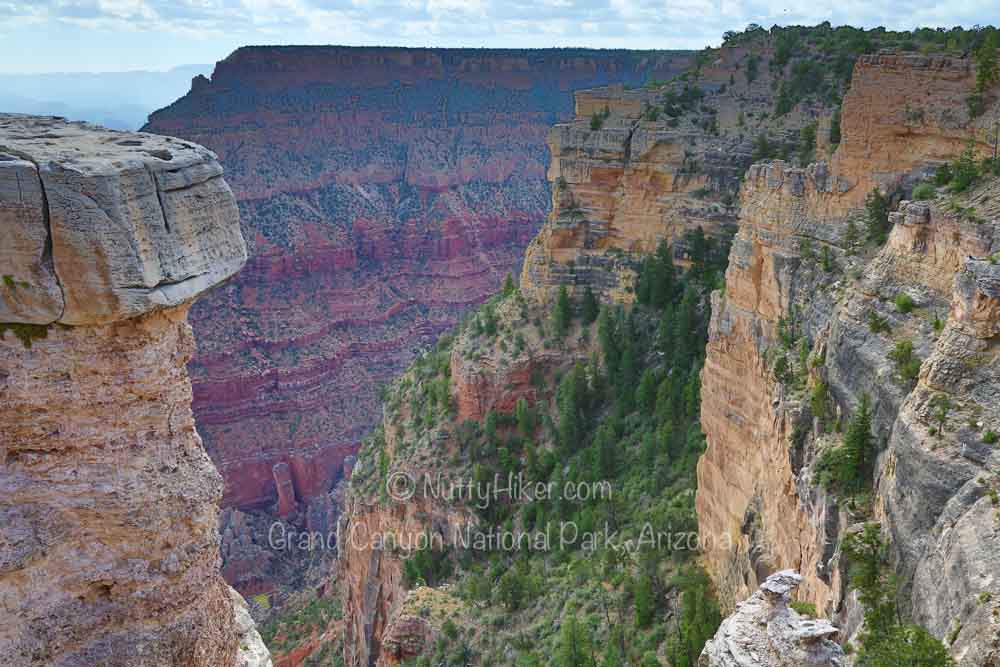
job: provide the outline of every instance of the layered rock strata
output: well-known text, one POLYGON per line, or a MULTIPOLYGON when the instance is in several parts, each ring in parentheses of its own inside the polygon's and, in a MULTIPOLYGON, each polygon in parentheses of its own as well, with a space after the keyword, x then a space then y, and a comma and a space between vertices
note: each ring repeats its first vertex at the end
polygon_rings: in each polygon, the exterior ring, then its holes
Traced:
POLYGON ((1000 414, 992 397, 998 378, 992 359, 991 288, 993 265, 980 259, 998 251, 995 182, 955 198, 942 192, 930 202, 902 202, 891 218, 895 224, 884 247, 866 251, 858 247, 857 234, 865 232, 865 199, 876 186, 895 201, 971 145, 980 156, 987 154, 988 119, 969 117, 963 101, 972 91, 976 73, 968 60, 884 54, 860 58, 843 109, 844 141, 829 162, 795 170, 780 162, 751 167, 742 191, 741 227, 732 249, 725 291, 715 298, 702 393, 702 421, 709 445, 699 464, 698 517, 702 534, 731 537, 732 549, 709 549, 705 560, 726 604, 747 596, 771 573, 791 566, 804 575, 798 595, 854 631, 861 613, 848 596, 838 543, 851 524, 871 520, 881 521, 903 587, 904 609, 940 639, 948 638, 959 665, 987 665, 996 655, 991 599, 997 596, 992 576, 982 574, 995 566, 993 519, 987 520, 993 453, 982 441, 1000 414), (871 503, 840 497, 821 484, 817 461, 843 438, 834 428, 857 410, 864 394, 871 396, 879 455, 871 503), (916 382, 902 375, 889 354, 909 342, 921 367, 916 382), (934 422, 935 406, 948 405, 942 423, 934 422), (903 294, 914 307, 897 307, 903 294))
POLYGON ((194 338, 186 317, 191 299, 239 270, 246 258, 236 204, 213 155, 201 146, 170 138, 112 131, 58 119, 0 115, 0 224, 5 238, 0 253, 0 416, 0 604, 5 620, 0 631, 0 654, 9 666, 48 665, 270 665, 269 658, 240 601, 219 575, 216 523, 223 482, 202 447, 191 410, 192 391, 186 365, 194 351, 194 338))
POLYGON ((518 270, 522 252, 545 216, 547 204, 545 133, 552 123, 572 116, 572 89, 621 81, 636 85, 673 76, 691 62, 689 53, 565 49, 532 51, 314 47, 247 47, 219 62, 211 79, 197 78, 189 94, 151 117, 147 130, 189 138, 217 151, 239 201, 252 259, 236 281, 193 309, 192 322, 201 345, 192 367, 196 417, 208 449, 227 482, 223 504, 246 510, 273 506, 279 499, 273 466, 285 462, 298 505, 328 492, 339 477, 344 458, 355 453, 362 438, 379 420, 378 392, 466 311, 494 293, 508 272, 518 270))
MULTIPOLYGON (((767 136, 777 150, 787 151, 796 144, 802 127, 831 113, 821 105, 801 106, 782 117, 770 117, 777 78, 769 71, 751 82, 740 72, 752 52, 743 47, 714 50, 710 65, 666 85, 630 89, 620 85, 578 91, 575 96, 576 119, 553 127, 546 138, 552 158, 547 174, 553 190, 549 219, 527 249, 521 275, 521 288, 532 298, 547 301, 561 284, 573 291, 588 286, 605 301, 627 303, 633 301, 637 263, 662 242, 671 243, 677 264, 683 266, 687 259, 686 234, 699 229, 710 235, 730 234, 737 221, 737 195, 742 174, 750 164, 756 140, 767 136)), ((753 55, 769 63, 770 51, 757 48, 753 55)))

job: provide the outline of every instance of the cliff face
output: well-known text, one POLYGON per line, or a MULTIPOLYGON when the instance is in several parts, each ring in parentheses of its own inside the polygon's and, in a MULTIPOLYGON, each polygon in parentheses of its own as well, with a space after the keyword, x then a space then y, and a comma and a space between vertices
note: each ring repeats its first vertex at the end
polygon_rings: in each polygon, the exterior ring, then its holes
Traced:
POLYGON ((244 509, 265 506, 278 499, 274 466, 285 462, 300 513, 316 498, 320 504, 363 437, 378 421, 377 388, 401 373, 421 347, 427 347, 464 312, 496 291, 506 273, 519 268, 521 254, 547 213, 545 134, 552 123, 572 115, 571 90, 618 81, 640 84, 649 79, 667 79, 687 65, 690 55, 681 52, 465 50, 315 47, 247 47, 219 63, 211 80, 196 78, 190 94, 152 116, 146 129, 196 140, 217 152, 238 200, 252 258, 236 280, 195 306, 191 318, 201 348, 191 365, 196 417, 208 450, 227 481, 223 504, 244 509))
MULTIPOLYGON (((742 71, 752 51, 739 47, 711 51, 711 61, 669 86, 628 89, 620 85, 580 91, 576 94, 576 120, 554 126, 547 139, 552 158, 547 175, 553 188, 550 218, 527 249, 521 277, 521 288, 534 299, 547 300, 558 285, 581 288, 588 284, 605 302, 628 303, 634 299, 636 269, 641 258, 655 250, 661 241, 671 244, 678 264, 687 263, 686 234, 700 228, 707 234, 720 234, 737 223, 736 197, 742 175, 750 163, 756 140, 768 136, 776 148, 786 151, 797 142, 801 127, 830 111, 820 105, 798 108, 781 118, 770 118, 776 81, 769 69, 750 82, 742 71)), ((770 49, 756 48, 752 55, 769 63, 770 49)))
POLYGON ((0 423, 4 424, 0 453, 0 604, 5 620, 0 633, 0 653, 9 665, 270 665, 269 657, 240 600, 218 575, 217 516, 223 483, 201 445, 191 410, 192 393, 186 365, 194 351, 194 337, 185 317, 193 297, 239 270, 246 258, 236 205, 213 154, 197 145, 169 138, 107 131, 93 126, 25 116, 0 116, 0 223, 6 236, 0 254, 4 282, 0 289, 0 423))
MULTIPOLYGON (((765 120, 773 105, 772 76, 765 71, 757 81, 728 82, 748 56, 746 48, 721 49, 712 63, 690 82, 704 92, 698 103, 651 120, 649 106, 661 106, 668 90, 677 95, 684 83, 638 89, 612 86, 576 92, 576 119, 555 126, 547 136, 552 158, 547 174, 552 190, 552 213, 526 251, 518 294, 501 299, 488 316, 481 312, 441 349, 419 361, 390 391, 381 434, 360 451, 340 530, 340 577, 346 617, 345 656, 352 667, 393 664, 430 651, 441 634, 441 622, 423 617, 411 599, 416 593, 441 596, 454 605, 459 596, 434 588, 408 589, 403 570, 409 549, 371 546, 372 538, 387 534, 400 544, 413 544, 415 536, 432 535, 449 548, 457 530, 468 524, 485 529, 479 517, 454 501, 422 495, 418 487, 413 498, 398 498, 384 488, 390 479, 472 479, 478 459, 470 451, 470 422, 478 428, 491 414, 511 421, 519 398, 554 421, 559 413, 553 380, 599 353, 596 332, 585 326, 556 343, 551 338, 551 305, 558 285, 567 285, 578 300, 587 285, 606 304, 632 304, 640 263, 663 241, 673 244, 676 263, 688 264, 688 233, 699 229, 719 237, 736 221, 735 194, 757 137, 768 133, 777 147, 790 146, 802 127, 825 109, 798 109, 779 120, 765 120), (447 389, 447 408, 430 400, 431 426, 427 426, 427 394, 447 389), (739 121, 739 107, 759 114, 758 120, 739 121), (482 333, 482 318, 495 319, 495 334, 482 333), (594 113, 604 117, 599 127, 592 127, 594 113)), ((481 645, 497 638, 476 623, 469 634, 481 645)), ((539 450, 554 447, 551 427, 538 430, 539 450)))
POLYGON ((992 264, 976 259, 997 252, 997 217, 990 184, 969 195, 901 204, 892 217, 895 224, 884 247, 859 253, 850 228, 864 228, 864 200, 875 186, 899 199, 944 160, 958 156, 971 138, 978 153, 986 154, 987 120, 969 118, 963 101, 972 91, 975 73, 967 60, 882 54, 860 58, 843 109, 844 141, 829 163, 795 170, 780 162, 752 167, 743 186, 740 230, 733 245, 725 291, 714 300, 707 359, 702 378, 702 422, 709 448, 699 463, 698 515, 701 534, 732 537, 735 548, 710 550, 705 557, 725 603, 748 596, 771 572, 792 566, 804 574, 799 597, 814 603, 823 615, 839 615, 850 631, 858 626, 857 606, 846 595, 838 542, 853 523, 879 519, 891 543, 908 610, 939 639, 954 631, 952 651, 962 665, 987 665, 995 652, 989 599, 997 597, 993 580, 978 573, 995 567, 989 495, 993 449, 982 444, 982 433, 999 418, 991 389, 998 381, 992 362, 992 264), (864 393, 872 398, 876 439, 882 443, 871 504, 839 499, 819 482, 818 459, 843 438, 833 428, 856 410, 864 393), (922 365, 916 383, 900 376, 888 353, 908 340, 922 365), (941 424, 933 421, 934 405, 950 404, 941 424), (904 310, 892 304, 903 293, 916 305, 904 310))

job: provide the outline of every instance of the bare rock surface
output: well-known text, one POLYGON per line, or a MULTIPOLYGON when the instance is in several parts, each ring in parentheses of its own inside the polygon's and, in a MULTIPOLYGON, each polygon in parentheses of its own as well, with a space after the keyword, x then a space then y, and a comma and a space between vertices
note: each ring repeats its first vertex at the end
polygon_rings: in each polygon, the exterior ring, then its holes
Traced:
POLYGON ((840 631, 826 620, 812 620, 802 616, 789 607, 790 594, 802 583, 802 577, 790 569, 772 574, 749 599, 737 605, 736 611, 723 622, 713 639, 707 642, 698 663, 699 667, 839 667, 845 664, 843 650, 832 640, 840 631))
POLYGON ((195 348, 186 301, 239 269, 245 256, 234 200, 208 150, 166 138, 115 132, 55 119, 0 115, 0 328, 0 618, 0 662, 6 667, 267 666, 271 660, 243 608, 220 576, 217 522, 223 482, 202 446, 191 411, 192 389, 186 366, 195 348))
POLYGON ((74 325, 110 322, 183 303, 237 272, 247 260, 246 247, 240 231, 236 203, 213 153, 188 141, 148 134, 118 132, 83 123, 71 123, 62 119, 4 114, 0 116, 0 223, 11 242, 0 245, 0 270, 7 286, 0 301, 0 321, 45 324, 56 322, 74 325))

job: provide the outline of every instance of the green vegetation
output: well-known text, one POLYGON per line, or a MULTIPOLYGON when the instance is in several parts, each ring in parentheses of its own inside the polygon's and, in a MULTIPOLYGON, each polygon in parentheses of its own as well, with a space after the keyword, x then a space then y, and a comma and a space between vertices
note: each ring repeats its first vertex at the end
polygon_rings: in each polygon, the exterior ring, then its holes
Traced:
POLYGON ((909 314, 915 308, 915 304, 912 298, 906 292, 899 292, 895 298, 894 302, 897 309, 900 313, 909 314))
POLYGON ((859 598, 865 610, 865 620, 855 664, 859 667, 896 667, 900 665, 919 667, 951 667, 954 663, 944 645, 920 626, 903 623, 901 611, 898 607, 896 586, 892 576, 886 547, 882 540, 878 523, 868 523, 859 531, 848 536, 843 541, 842 546, 851 563, 851 583, 859 592, 859 598))
POLYGON ((920 201, 930 200, 936 198, 936 189, 932 183, 921 183, 914 188, 913 195, 913 199, 920 201))
POLYGON ((552 317, 554 331, 557 338, 563 338, 567 332, 573 316, 572 306, 566 285, 561 285, 559 289, 558 295, 552 317))
POLYGON ((816 618, 818 616, 815 604, 806 602, 792 601, 789 606, 801 615, 812 618, 816 618))
POLYGON ((867 230, 867 240, 878 245, 883 245, 887 240, 891 225, 889 220, 890 204, 889 198, 884 195, 876 187, 868 196, 865 203, 867 230))
POLYGON ((825 450, 817 466, 820 483, 829 488, 835 488, 847 494, 857 493, 868 487, 871 483, 876 452, 875 440, 872 434, 872 413, 870 397, 865 393, 858 408, 848 423, 843 442, 840 446, 825 450))
POLYGON ((50 326, 24 323, 4 323, 0 322, 0 339, 4 338, 8 330, 12 332, 17 339, 20 340, 23 346, 28 349, 32 348, 33 342, 39 340, 47 338, 49 327, 50 326))
POLYGON ((991 429, 987 429, 983 434, 982 439, 985 444, 996 444, 1000 438, 996 432, 991 429))
POLYGON ((603 111, 593 113, 590 120, 590 129, 593 131, 597 131, 601 129, 604 123, 610 115, 610 109, 606 105, 603 111))
POLYGON ((286 612, 280 616, 269 621, 260 628, 260 634, 265 644, 273 651, 286 651, 296 646, 311 635, 314 630, 322 632, 334 621, 343 617, 339 599, 335 597, 316 598, 303 607, 286 612))
POLYGON ((998 45, 997 34, 995 30, 990 30, 976 51, 974 57, 977 70, 975 93, 967 99, 967 103, 971 117, 980 116, 985 111, 987 93, 989 88, 1000 80, 998 73, 997 53, 998 45))
POLYGON ((908 340, 904 340, 898 342, 894 348, 888 354, 889 359, 893 361, 897 372, 902 379, 906 384, 910 384, 916 381, 922 363, 920 359, 915 355, 912 342, 908 340))
POLYGON ((834 113, 831 120, 831 124, 829 134, 829 140, 832 145, 836 146, 840 144, 842 139, 841 120, 841 112, 839 108, 834 113))
POLYGON ((869 328, 872 333, 890 333, 891 330, 887 319, 881 316, 873 309, 868 313, 868 322, 869 328))
POLYGON ((800 138, 798 150, 798 159, 801 166, 807 166, 815 160, 816 152, 817 128, 817 123, 813 122, 804 126, 800 132, 800 138))
MULTIPOLYGON (((437 428, 453 428, 461 446, 449 468, 468 471, 475 481, 513 474, 556 487, 608 484, 611 494, 579 499, 553 497, 470 506, 484 526, 551 536, 552 551, 466 550, 456 543, 444 551, 410 552, 404 562, 406 584, 454 582, 456 594, 472 604, 488 632, 474 641, 462 634, 434 649, 437 657, 462 649, 478 664, 545 665, 654 665, 657 655, 667 656, 671 664, 693 667, 704 643, 722 620, 707 579, 694 562, 693 537, 685 542, 655 537, 665 530, 674 535, 697 535, 694 508, 695 466, 705 444, 699 421, 701 368, 705 355, 710 291, 718 285, 728 257, 728 243, 698 231, 686 235, 682 248, 692 267, 684 274, 674 266, 674 249, 664 244, 639 267, 635 306, 598 307, 593 291, 584 291, 580 300, 583 335, 564 341, 566 346, 591 345, 598 351, 590 359, 532 379, 539 400, 518 399, 511 415, 490 411, 482 421, 453 426, 442 421, 437 428), (585 534, 610 530, 614 541, 591 550, 579 543, 560 544, 560 529, 568 524, 585 534), (514 647, 514 657, 504 657, 506 647, 514 647)), ((561 290, 550 317, 556 331, 573 316, 568 292, 561 290)), ((491 306, 498 313, 497 336, 503 337, 509 326, 503 318, 516 294, 491 306)), ((406 387, 411 404, 433 375, 406 387)), ((489 304, 468 320, 472 335, 489 304)), ((369 461, 380 445, 375 438, 364 455, 369 461)), ((410 450, 397 439, 395 457, 410 450)), ((362 468, 358 483, 370 472, 362 468)))

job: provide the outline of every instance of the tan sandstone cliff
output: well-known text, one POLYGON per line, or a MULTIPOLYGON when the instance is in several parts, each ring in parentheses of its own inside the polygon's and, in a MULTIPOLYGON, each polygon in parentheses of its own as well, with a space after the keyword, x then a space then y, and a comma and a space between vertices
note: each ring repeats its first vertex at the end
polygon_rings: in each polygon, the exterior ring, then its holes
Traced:
POLYGON ((143 134, 122 133, 60 119, 4 115, 0 117, 0 265, 0 521, 0 662, 6 665, 107 665, 264 666, 271 662, 243 602, 220 578, 217 523, 222 481, 202 447, 191 413, 191 384, 185 367, 194 350, 194 339, 186 318, 190 300, 236 272, 247 259, 235 201, 211 152, 189 142, 143 134))
POLYGON ((993 613, 996 530, 989 499, 996 454, 982 443, 982 433, 997 423, 994 310, 996 267, 980 259, 998 251, 996 206, 991 201, 993 184, 954 198, 941 192, 932 202, 901 203, 887 244, 881 249, 850 252, 849 224, 864 228, 864 200, 875 186, 898 199, 969 144, 985 155, 989 117, 970 119, 964 103, 975 82, 974 67, 965 59, 884 54, 861 57, 843 107, 843 142, 830 161, 795 170, 780 162, 751 167, 742 191, 740 229, 732 249, 725 292, 716 295, 702 390, 702 421, 709 447, 699 464, 698 516, 702 535, 729 536, 736 547, 706 551, 706 563, 727 605, 752 593, 771 572, 794 567, 805 577, 798 596, 856 629, 859 611, 847 596, 838 544, 846 529, 859 521, 878 519, 891 540, 894 562, 903 584, 903 607, 940 639, 948 638, 960 665, 982 665, 996 659, 993 613), (841 439, 832 427, 854 412, 865 392, 873 398, 876 437, 882 444, 870 508, 836 498, 817 482, 816 459, 841 439), (915 387, 901 379, 887 356, 895 345, 909 340, 923 364, 915 387), (810 393, 821 382, 828 388, 827 415, 815 415, 810 393), (788 357, 794 373, 808 378, 802 387, 775 372, 777 358, 788 357), (933 427, 932 405, 946 397, 952 406, 943 429, 933 427), (917 305, 912 313, 902 313, 892 302, 903 292, 917 305), (778 329, 795 330, 795 349, 783 350, 778 329), (889 332, 871 331, 872 313, 887 321, 889 332), (803 339, 808 369, 794 361, 803 339))

